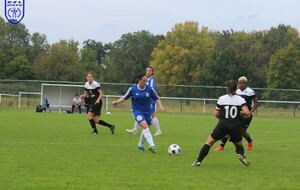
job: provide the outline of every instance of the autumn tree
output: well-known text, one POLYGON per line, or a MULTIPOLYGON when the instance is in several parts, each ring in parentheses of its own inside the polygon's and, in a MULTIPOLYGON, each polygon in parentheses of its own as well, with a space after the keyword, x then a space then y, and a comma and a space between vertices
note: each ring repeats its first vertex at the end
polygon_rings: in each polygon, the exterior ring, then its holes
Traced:
MULTIPOLYGON (((159 42, 157 47, 153 50, 151 64, 155 71, 155 77, 159 84, 172 85, 180 84, 181 85, 187 85, 200 84, 199 77, 206 62, 210 61, 212 52, 215 44, 213 39, 209 35, 208 28, 204 27, 200 30, 197 22, 186 22, 184 23, 176 24, 172 30, 172 31, 167 34, 164 39, 159 42)), ((168 92, 164 93, 172 93, 173 95, 180 96, 181 92, 174 89, 169 88, 168 92)), ((190 92, 189 90, 184 92, 185 96, 189 97, 190 92)), ((159 89, 158 92, 164 92, 164 89, 159 89)))

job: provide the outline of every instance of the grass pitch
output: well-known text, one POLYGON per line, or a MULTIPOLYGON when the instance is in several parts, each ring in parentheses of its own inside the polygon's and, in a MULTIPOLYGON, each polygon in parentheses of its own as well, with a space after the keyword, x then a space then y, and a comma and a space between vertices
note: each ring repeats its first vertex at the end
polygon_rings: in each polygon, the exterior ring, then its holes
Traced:
POLYGON ((164 136, 154 137, 158 153, 154 154, 149 152, 139 152, 136 148, 141 130, 135 135, 128 134, 125 130, 134 126, 131 112, 112 112, 111 116, 102 115, 102 119, 108 122, 116 124, 116 130, 115 135, 111 135, 109 129, 98 125, 99 135, 91 135, 91 130, 85 114, 67 114, 51 113, 47 114, 37 113, 32 110, 19 111, 13 110, 0 110, 0 190, 7 190, 48 190, 59 189, 63 190, 70 189, 74 190, 115 189, 178 189, 182 190, 201 189, 212 190, 216 189, 241 190, 265 189, 270 190, 295 190, 300 188, 300 142, 299 138, 300 132, 300 118, 288 117, 283 118, 261 117, 254 117, 249 131, 254 140, 253 150, 244 152, 251 163, 249 168, 245 167, 237 158, 232 144, 228 143, 223 151, 217 153, 213 150, 218 144, 214 145, 209 154, 199 168, 191 167, 208 135, 218 121, 212 115, 157 113, 164 136), (170 156, 167 152, 168 146, 174 143, 179 144, 182 151, 180 156, 170 156))

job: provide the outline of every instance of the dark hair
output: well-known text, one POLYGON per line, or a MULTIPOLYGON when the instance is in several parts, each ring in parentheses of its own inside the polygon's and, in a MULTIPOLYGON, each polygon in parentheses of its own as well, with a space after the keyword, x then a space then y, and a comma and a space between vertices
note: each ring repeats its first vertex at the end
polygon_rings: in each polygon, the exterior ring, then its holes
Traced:
POLYGON ((152 75, 154 75, 154 71, 153 67, 149 66, 147 66, 146 69, 149 68, 152 70, 152 75))
POLYGON ((232 80, 229 80, 228 82, 227 93, 231 95, 235 95, 236 93, 237 88, 237 84, 236 81, 232 80))
POLYGON ((146 76, 144 73, 142 74, 140 74, 137 76, 136 85, 140 79, 141 80, 144 76, 146 76))
POLYGON ((88 71, 90 72, 87 72, 87 75, 91 74, 93 77, 95 76, 93 72, 92 71, 88 71))

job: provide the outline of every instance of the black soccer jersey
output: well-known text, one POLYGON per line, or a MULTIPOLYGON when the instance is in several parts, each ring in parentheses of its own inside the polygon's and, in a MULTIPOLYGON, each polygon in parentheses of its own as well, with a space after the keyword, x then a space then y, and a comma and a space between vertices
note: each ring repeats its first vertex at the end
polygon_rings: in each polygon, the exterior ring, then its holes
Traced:
POLYGON ((88 100, 89 98, 89 104, 94 104, 98 98, 100 94, 99 94, 98 90, 101 89, 100 86, 100 84, 98 82, 94 81, 93 81, 91 85, 87 82, 85 84, 85 91, 87 91, 89 95, 88 100))
POLYGON ((220 124, 236 126, 240 126, 241 124, 241 114, 240 116, 241 107, 246 105, 246 101, 241 97, 237 95, 230 95, 226 94, 226 95, 221 96, 217 102, 217 106, 216 109, 220 111, 220 115, 219 122, 220 124))
POLYGON ((257 97, 256 96, 254 90, 252 90, 252 89, 248 87, 242 91, 239 89, 237 89, 236 93, 245 99, 248 109, 251 110, 252 104, 253 99, 257 97))

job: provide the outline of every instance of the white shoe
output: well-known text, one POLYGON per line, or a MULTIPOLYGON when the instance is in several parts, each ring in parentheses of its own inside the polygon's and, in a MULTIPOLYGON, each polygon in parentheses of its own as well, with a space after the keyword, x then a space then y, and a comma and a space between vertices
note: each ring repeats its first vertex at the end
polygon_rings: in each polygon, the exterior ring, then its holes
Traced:
POLYGON ((138 134, 136 133, 138 132, 133 129, 126 129, 127 132, 133 134, 138 134))
POLYGON ((162 132, 158 131, 153 135, 156 136, 161 136, 162 134, 162 132))

